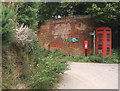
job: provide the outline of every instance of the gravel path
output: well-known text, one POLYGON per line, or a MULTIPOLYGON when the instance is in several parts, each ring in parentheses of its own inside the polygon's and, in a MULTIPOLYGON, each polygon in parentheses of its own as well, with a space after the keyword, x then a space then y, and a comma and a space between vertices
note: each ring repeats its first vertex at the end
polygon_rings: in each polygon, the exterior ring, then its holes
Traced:
POLYGON ((70 64, 70 70, 66 71, 62 77, 62 81, 57 85, 59 85, 59 89, 118 89, 118 64, 107 64, 91 63, 83 63, 73 62, 68 63, 70 64))

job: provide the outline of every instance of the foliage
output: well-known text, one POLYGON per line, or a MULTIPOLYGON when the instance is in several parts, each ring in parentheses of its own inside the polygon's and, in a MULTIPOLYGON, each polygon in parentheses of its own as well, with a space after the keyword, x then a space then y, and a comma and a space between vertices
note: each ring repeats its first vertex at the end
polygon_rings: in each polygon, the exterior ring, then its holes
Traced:
POLYGON ((72 55, 64 57, 67 58, 65 59, 69 61, 80 62, 78 61, 82 62, 84 57, 86 56, 83 55, 72 55))
POLYGON ((42 48, 41 48, 37 49, 39 45, 38 46, 39 42, 38 44, 37 40, 35 45, 35 40, 34 42, 35 46, 28 46, 32 48, 33 47, 33 49, 30 53, 29 49, 31 49, 26 47, 29 47, 24 45, 24 47, 20 46, 22 47, 19 46, 20 50, 17 49, 17 46, 13 46, 7 49, 12 49, 11 52, 6 52, 10 54, 5 55, 4 50, 3 55, 3 69, 4 67, 3 76, 3 84, 4 88, 8 89, 9 88, 14 88, 18 85, 22 83, 28 84, 26 85, 29 86, 25 88, 43 89, 49 88, 53 86, 55 82, 56 82, 60 81, 58 80, 59 74, 64 72, 67 68, 67 64, 65 58, 64 60, 64 55, 60 52, 57 51, 55 55, 54 52, 51 52, 42 48), (8 56, 12 58, 9 61, 8 56), (16 54, 12 53, 17 50, 16 54), (10 62, 8 66, 8 61, 10 62), (9 84, 8 82, 9 80, 9 84), (42 49, 42 52, 41 50, 42 49))
POLYGON ((14 31, 14 30, 16 26, 14 23, 16 21, 17 13, 17 8, 18 7, 14 8, 14 3, 10 4, 6 7, 3 3, 2 8, 2 36, 3 42, 2 40, 3 44, 4 45, 9 44, 14 41, 14 33, 13 35, 14 31))
MULTIPOLYGON (((50 87, 52 87, 54 83, 58 81, 58 74, 62 73, 66 70, 67 66, 66 60, 62 59, 64 58, 63 54, 57 51, 53 52, 52 52, 41 47, 36 34, 31 30, 35 30, 34 29, 32 26, 36 21, 37 20, 33 20, 29 14, 31 14, 35 13, 35 11, 32 12, 31 8, 29 8, 36 4, 30 3, 23 3, 19 5, 19 13, 21 13, 17 18, 20 24, 16 23, 13 21, 12 21, 15 26, 13 26, 4 21, 3 22, 3 26, 4 24, 9 25, 9 26, 14 32, 11 36, 14 36, 14 41, 10 41, 10 44, 6 46, 3 46, 2 50, 3 56, 2 54, 3 66, 2 64, 3 72, 3 88, 6 89, 17 89, 21 88, 21 84, 27 84, 22 87, 24 88, 35 88, 44 89, 50 87), (26 6, 26 10, 24 11, 22 11, 23 7, 25 8, 26 6), (24 18, 25 13, 28 18, 24 18), (30 13, 27 15, 26 13, 28 13, 28 12, 30 13), (31 27, 32 27, 32 29, 28 28, 31 27), (42 78, 42 80, 40 79, 38 78, 42 78), (23 18, 23 22, 22 20, 23 18)), ((10 8, 10 5, 7 7, 4 6, 6 10, 10 8)), ((37 13, 32 16, 34 19, 37 14, 37 13)), ((5 34, 6 36, 10 38, 10 36, 10 35, 5 34)), ((13 17, 13 19, 16 19, 16 17, 13 17)), ((13 16, 10 16, 11 20, 12 19, 11 17, 13 16)), ((2 12, 5 13, 5 12, 6 11, 2 12)), ((6 30, 8 27, 6 28, 5 26, 6 30)), ((10 33, 11 32, 7 33, 10 34, 10 33)), ((11 10, 13 13, 12 9, 11 10)))
POLYGON ((57 18, 60 13, 61 9, 60 8, 60 3, 58 2, 41 2, 43 3, 38 3, 40 4, 39 7, 38 17, 39 19, 39 25, 40 27, 41 23, 43 23, 45 20, 57 18))
POLYGON ((45 58, 45 57, 40 60, 43 62, 39 62, 37 65, 38 68, 36 69, 38 69, 35 73, 35 75, 32 75, 32 80, 33 80, 31 85, 32 87, 32 88, 36 89, 40 88, 38 89, 44 89, 49 88, 54 85, 54 83, 59 81, 58 77, 60 73, 63 73, 66 69, 67 66, 66 61, 63 56, 64 55, 59 52, 56 52, 56 54, 59 56, 55 56, 55 54, 53 56, 53 52, 51 53, 45 58), (59 55, 60 54, 62 55, 59 55))
POLYGON ((87 3, 75 2, 42 2, 44 3, 40 3, 38 16, 40 21, 39 20, 39 25, 42 25, 40 24, 46 20, 50 19, 54 19, 67 16, 74 15, 84 15, 85 13, 84 12, 87 7, 91 5, 91 3, 87 3))
POLYGON ((86 57, 87 56, 81 55, 74 55, 67 57, 66 56, 66 60, 70 61, 79 62, 89 62, 102 63, 119 63, 120 61, 119 57, 118 56, 118 51, 114 50, 113 49, 113 53, 114 54, 110 55, 104 57, 100 55, 102 54, 95 55, 91 55, 86 57))
POLYGON ((38 24, 38 11, 39 3, 37 2, 32 3, 34 2, 23 2, 25 3, 20 3, 18 9, 19 13, 18 11, 19 17, 18 15, 17 20, 19 24, 23 24, 23 23, 29 27, 30 28, 34 29, 34 31, 37 31, 37 28, 36 28, 38 24))
POLYGON ((92 8, 87 8, 86 12, 92 16, 96 16, 97 21, 104 23, 104 24, 109 23, 109 21, 113 20, 117 20, 119 16, 120 12, 119 11, 119 3, 117 2, 115 3, 93 3, 91 7, 92 8))
POLYGON ((63 8, 62 12, 62 16, 63 16, 66 15, 64 16, 75 15, 86 15, 85 12, 86 8, 90 7, 92 3, 78 2, 62 2, 61 4, 62 10, 63 8), (63 12, 63 10, 64 10, 64 11, 63 12))
POLYGON ((49 19, 54 18, 58 18, 58 16, 64 17, 62 16, 77 15, 87 15, 96 16, 96 20, 100 22, 103 22, 105 24, 110 23, 108 22, 112 20, 116 20, 118 19, 120 14, 119 9, 120 9, 119 4, 119 2, 112 2, 108 3, 104 2, 99 3, 101 2, 92 3, 76 2, 46 2, 44 3, 40 3, 39 10, 39 19, 43 21, 49 19))
POLYGON ((2 56, 3 64, 3 84, 3 88, 7 89, 20 88, 21 84, 27 84, 23 87, 25 88, 44 89, 49 88, 53 86, 55 82, 58 82, 59 74, 64 72, 67 68, 67 63, 65 59, 64 61, 64 56, 61 52, 57 51, 54 51, 52 52, 41 47, 35 34, 33 33, 34 34, 30 37, 28 36, 31 35, 32 31, 29 34, 30 29, 25 27, 21 27, 17 29, 16 30, 16 31, 19 30, 19 32, 23 31, 19 36, 19 33, 15 33, 16 39, 16 41, 12 42, 11 45, 3 47, 3 58, 2 56), (21 38, 21 36, 23 37, 27 36, 27 38, 21 38), (27 40, 31 40, 32 37, 32 41, 27 42, 29 41, 27 40), (28 35, 26 35, 26 31, 27 33, 28 35), (9 80, 9 84, 8 82, 9 80))
MULTIPOLYGON (((2 13, 2 9, 0 9, 0 36, 2 33, 2 15, 1 17, 2 13)), ((2 8, 2 3, 0 3, 0 7, 2 8)))
POLYGON ((112 30, 113 38, 113 47, 115 48, 119 48, 120 43, 119 45, 118 41, 120 40, 118 36, 119 29, 118 29, 120 25, 120 20, 119 22, 120 16, 120 2, 113 2, 111 3, 93 3, 91 7, 87 8, 86 13, 89 15, 93 17, 95 17, 96 21, 100 23, 101 23, 102 26, 107 26, 111 28, 112 28, 113 32, 112 30))

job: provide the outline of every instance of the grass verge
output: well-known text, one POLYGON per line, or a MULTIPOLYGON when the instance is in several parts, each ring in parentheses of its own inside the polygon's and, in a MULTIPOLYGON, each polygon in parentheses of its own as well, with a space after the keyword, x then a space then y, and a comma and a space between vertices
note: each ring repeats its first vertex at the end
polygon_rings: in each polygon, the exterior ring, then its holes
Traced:
POLYGON ((67 60, 75 62, 88 62, 101 63, 120 63, 120 59, 119 55, 120 53, 120 49, 115 49, 114 48, 113 53, 112 55, 105 56, 101 56, 101 54, 95 55, 86 56, 84 55, 71 55, 66 57, 66 61, 67 60))

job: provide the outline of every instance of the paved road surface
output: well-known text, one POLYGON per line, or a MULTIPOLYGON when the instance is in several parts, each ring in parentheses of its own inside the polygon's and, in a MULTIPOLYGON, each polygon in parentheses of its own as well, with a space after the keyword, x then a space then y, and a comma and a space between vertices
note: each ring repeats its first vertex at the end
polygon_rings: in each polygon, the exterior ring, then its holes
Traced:
POLYGON ((58 86, 59 86, 59 89, 118 89, 118 64, 107 64, 91 63, 84 63, 73 62, 69 63, 70 65, 70 70, 66 71, 62 77, 61 76, 62 81, 60 82, 58 86))

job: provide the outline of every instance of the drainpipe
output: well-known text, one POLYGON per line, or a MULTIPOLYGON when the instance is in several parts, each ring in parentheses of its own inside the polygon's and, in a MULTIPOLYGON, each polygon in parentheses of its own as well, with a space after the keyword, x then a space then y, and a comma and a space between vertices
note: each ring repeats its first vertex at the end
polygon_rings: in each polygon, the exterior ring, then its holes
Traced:
POLYGON ((96 41, 95 42, 96 35, 95 37, 95 32, 94 30, 93 41, 93 45, 94 43, 93 49, 93 53, 96 54, 96 47, 95 49, 96 45, 95 47, 96 41))
POLYGON ((93 40, 93 54, 97 53, 95 52, 96 50, 95 46, 96 47, 95 45, 96 41, 95 40, 96 36, 95 35, 95 31, 91 33, 88 34, 92 36, 93 40))

